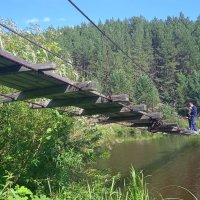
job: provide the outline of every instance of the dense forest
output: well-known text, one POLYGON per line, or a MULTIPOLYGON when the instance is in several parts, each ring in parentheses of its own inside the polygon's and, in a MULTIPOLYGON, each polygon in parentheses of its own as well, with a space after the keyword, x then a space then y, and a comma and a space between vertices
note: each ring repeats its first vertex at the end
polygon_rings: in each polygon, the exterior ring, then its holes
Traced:
POLYGON ((109 41, 91 24, 83 24, 79 26, 71 27, 64 27, 54 31, 59 32, 57 41, 62 49, 63 55, 70 54, 74 65, 90 72, 90 74, 85 73, 81 74, 87 79, 97 79, 99 86, 103 93, 109 94, 128 93, 134 103, 140 103, 144 102, 150 106, 155 106, 159 101, 182 108, 188 100, 193 101, 199 105, 200 101, 199 83, 200 77, 200 19, 192 21, 181 13, 179 17, 169 17, 165 20, 155 19, 148 21, 143 17, 134 17, 124 20, 107 20, 104 24, 99 22, 98 26, 114 41, 126 52, 128 56, 124 55, 118 48, 109 41))
MULTIPOLYGON (((0 27, 0 48, 31 62, 36 63, 55 62, 57 66, 56 73, 76 81, 93 80, 97 82, 99 91, 107 95, 124 93, 128 94, 134 104, 141 103, 147 104, 151 110, 157 109, 158 105, 168 106, 167 111, 182 108, 189 99, 200 106, 200 19, 192 21, 181 13, 179 17, 169 17, 165 20, 154 19, 149 21, 142 17, 134 17, 124 20, 108 20, 104 23, 99 22, 98 26, 128 55, 126 55, 115 45, 106 40, 91 23, 73 27, 54 28, 50 27, 45 31, 36 26, 32 26, 27 30, 19 30, 13 22, 5 19, 4 23, 29 39, 34 41, 53 52, 60 55, 65 61, 54 56, 42 49, 31 44, 22 38, 0 27)), ((48 109, 44 110, 30 110, 29 106, 21 101, 10 104, 0 104, 0 199, 18 199, 22 200, 31 199, 79 199, 125 199, 150 199, 141 172, 139 175, 132 170, 132 180, 126 191, 122 192, 115 184, 118 177, 113 178, 106 172, 101 172, 91 167, 97 158, 108 155, 106 145, 125 135, 131 137, 142 138, 141 131, 137 129, 114 126, 103 127, 85 118, 75 118, 67 114, 60 113, 55 110, 48 109)), ((0 93, 12 93, 12 89, 0 86, 0 93)), ((149 137, 149 133, 144 132, 142 136, 149 137)))
MULTIPOLYGON (((0 200, 63 200, 67 199, 78 200, 107 199, 111 200, 122 199, 126 196, 130 199, 149 199, 149 197, 142 173, 136 173, 133 168, 131 172, 132 181, 127 187, 127 191, 123 195, 120 188, 116 185, 120 176, 113 176, 107 171, 101 171, 94 167, 94 164, 98 158, 105 158, 109 156, 109 152, 108 147, 114 142, 127 139, 154 137, 147 132, 142 132, 139 130, 117 126, 103 126, 96 124, 93 120, 82 117, 76 118, 72 116, 67 112, 74 108, 66 108, 66 112, 58 112, 58 110, 49 109, 31 110, 28 104, 24 102, 5 103, 0 102, 0 200)), ((32 63, 43 63, 54 62, 57 66, 55 73, 68 78, 75 80, 83 79, 73 66, 71 56, 69 51, 65 52, 66 64, 60 59, 48 53, 43 49, 36 46, 24 39, 2 28, 0 30, 0 49, 11 53, 32 63)), ((38 26, 32 26, 27 30, 21 30, 16 27, 15 23, 6 19, 3 23, 27 38, 39 44, 57 54, 61 53, 62 49, 57 40, 60 32, 50 29, 47 31, 41 31, 38 26)), ((7 94, 15 92, 15 90, 0 85, 0 93, 7 94)))

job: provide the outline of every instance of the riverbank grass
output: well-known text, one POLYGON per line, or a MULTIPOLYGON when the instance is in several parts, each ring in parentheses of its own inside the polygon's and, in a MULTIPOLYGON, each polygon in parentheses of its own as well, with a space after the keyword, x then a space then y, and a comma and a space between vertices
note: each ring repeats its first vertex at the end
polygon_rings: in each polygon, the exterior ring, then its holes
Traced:
POLYGON ((113 125, 105 125, 107 126, 98 125, 97 127, 102 134, 101 140, 98 142, 100 142, 105 145, 109 145, 110 144, 126 142, 138 140, 149 140, 163 137, 163 135, 162 134, 158 134, 152 133, 144 129, 140 129, 131 127, 127 127, 115 124, 111 124, 113 125))
MULTIPOLYGON (((130 179, 129 183, 124 183, 123 188, 117 186, 118 184, 118 177, 113 177, 111 182, 109 186, 106 186, 106 184, 98 180, 92 183, 85 184, 72 182, 68 188, 62 189, 59 193, 49 195, 52 197, 48 197, 45 195, 35 195, 27 188, 23 186, 19 186, 17 185, 13 188, 10 187, 10 183, 9 178, 7 183, 1 188, 0 193, 0 200, 152 200, 149 195, 146 182, 145 184, 145 179, 142 172, 136 172, 132 167, 130 174, 130 179)), ((82 181, 85 182, 85 180, 82 181)))

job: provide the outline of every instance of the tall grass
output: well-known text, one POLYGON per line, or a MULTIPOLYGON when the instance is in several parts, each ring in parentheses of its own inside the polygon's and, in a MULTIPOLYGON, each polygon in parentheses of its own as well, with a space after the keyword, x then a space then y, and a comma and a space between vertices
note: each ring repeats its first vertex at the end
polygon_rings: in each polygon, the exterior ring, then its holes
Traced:
POLYGON ((117 186, 118 185, 117 180, 119 180, 115 177, 112 178, 111 184, 107 187, 103 182, 97 180, 96 182, 84 185, 77 183, 72 183, 69 187, 64 189, 60 191, 52 197, 47 197, 45 194, 35 195, 28 189, 23 186, 15 186, 14 188, 10 188, 8 183, 0 191, 0 200, 29 200, 27 199, 34 200, 90 200, 150 200, 149 194, 147 188, 143 174, 136 172, 132 167, 130 175, 130 180, 121 187, 117 186))
POLYGON ((84 199, 91 200, 149 200, 151 199, 148 192, 147 185, 145 182, 145 180, 142 172, 136 172, 132 167, 130 174, 130 179, 127 184, 125 181, 122 189, 122 187, 117 187, 117 182, 115 178, 112 179, 112 184, 107 188, 100 188, 93 186, 95 185, 92 186, 88 184, 88 198, 83 198, 80 200, 84 199))

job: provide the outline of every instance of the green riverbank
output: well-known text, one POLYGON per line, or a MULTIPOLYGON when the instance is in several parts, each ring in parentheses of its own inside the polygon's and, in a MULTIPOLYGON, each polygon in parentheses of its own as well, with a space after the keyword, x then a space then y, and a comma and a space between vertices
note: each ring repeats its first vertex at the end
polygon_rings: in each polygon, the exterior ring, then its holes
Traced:
POLYGON ((151 134, 146 132, 142 133, 139 129, 126 128, 118 126, 101 126, 94 123, 83 118, 74 118, 67 115, 63 115, 54 110, 49 109, 33 111, 24 103, 18 102, 17 103, 1 105, 0 114, 0 143, 1 147, 0 152, 0 199, 7 200, 15 199, 20 200, 32 199, 34 200, 39 199, 43 200, 48 199, 81 199, 125 199, 135 199, 137 195, 141 195, 141 199, 149 199, 148 195, 142 174, 131 171, 132 179, 130 185, 127 185, 127 191, 123 196, 120 189, 114 183, 121 177, 113 177, 107 172, 85 167, 95 162, 98 158, 107 156, 109 153, 109 146, 114 143, 133 140, 153 138, 151 134), (106 147, 106 151, 102 151, 106 147))

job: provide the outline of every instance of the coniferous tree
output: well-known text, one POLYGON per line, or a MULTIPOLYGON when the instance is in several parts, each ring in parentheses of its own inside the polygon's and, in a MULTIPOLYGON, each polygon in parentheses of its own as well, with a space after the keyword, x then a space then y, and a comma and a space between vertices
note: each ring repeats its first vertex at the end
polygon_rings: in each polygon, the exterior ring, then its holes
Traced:
POLYGON ((136 102, 139 103, 143 103, 147 105, 147 106, 153 110, 154 107, 159 103, 160 99, 159 100, 159 95, 158 91, 153 82, 147 75, 140 75, 136 82, 135 87, 134 93, 136 98, 136 102))

